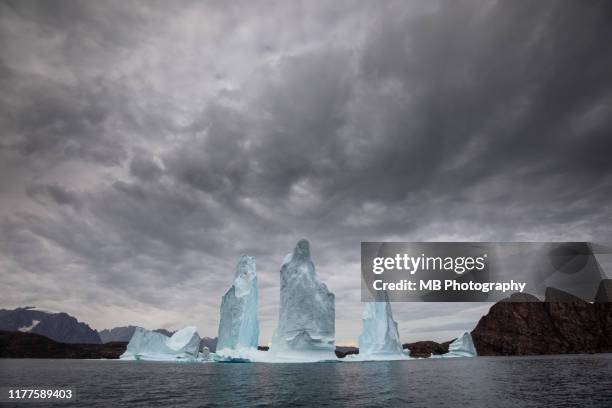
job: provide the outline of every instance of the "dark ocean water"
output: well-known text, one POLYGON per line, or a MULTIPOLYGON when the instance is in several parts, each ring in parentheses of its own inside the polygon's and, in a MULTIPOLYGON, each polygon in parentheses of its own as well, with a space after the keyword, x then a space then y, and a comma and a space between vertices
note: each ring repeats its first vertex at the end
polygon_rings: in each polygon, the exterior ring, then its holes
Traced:
MULTIPOLYGON (((302 406, 393 407, 397 406, 428 407, 612 407, 612 354, 532 357, 482 357, 470 359, 439 359, 390 362, 289 364, 188 364, 91 360, 0 360, 0 386, 23 386, 68 387, 75 389, 77 398, 73 403, 56 403, 51 406, 103 407, 152 406, 169 407, 302 406)), ((22 404, 5 406, 48 406, 50 403, 22 404)))

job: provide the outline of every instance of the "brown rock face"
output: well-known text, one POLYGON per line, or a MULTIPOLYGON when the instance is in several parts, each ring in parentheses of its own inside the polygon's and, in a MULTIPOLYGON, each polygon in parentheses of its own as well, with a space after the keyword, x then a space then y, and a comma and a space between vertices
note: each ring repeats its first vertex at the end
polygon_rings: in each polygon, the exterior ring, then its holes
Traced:
POLYGON ((336 346, 335 353, 336 357, 340 358, 344 358, 348 355, 355 354, 359 354, 359 348, 350 346, 336 346))
POLYGON ((403 344, 403 349, 410 349, 410 356, 413 357, 423 358, 430 357, 432 354, 437 355, 448 353, 449 349, 449 345, 453 340, 442 343, 438 343, 433 341, 421 341, 410 343, 403 344))
POLYGON ((608 303, 612 302, 612 279, 605 279, 601 281, 593 303, 608 303))
POLYGON ((565 292, 552 288, 547 288, 545 296, 545 301, 544 305, 553 325, 555 326, 558 336, 564 340, 564 349, 566 353, 591 353, 596 352, 601 349, 604 336, 599 316, 594 309, 592 304, 586 302, 579 298, 565 292))
MULTIPOLYGON (((508 298, 493 305, 486 316, 482 317, 476 327, 471 333, 478 355, 523 355, 607 352, 612 351, 612 303, 598 303, 592 304, 570 294, 553 288, 547 288, 544 303, 529 294, 515 294, 508 298)), ((606 290, 601 287, 610 284, 605 280, 600 284, 600 292, 606 290)))
POLYGON ((595 309, 601 323, 603 332, 605 337, 603 347, 606 352, 612 352, 612 279, 606 279, 601 282, 593 306, 595 309))

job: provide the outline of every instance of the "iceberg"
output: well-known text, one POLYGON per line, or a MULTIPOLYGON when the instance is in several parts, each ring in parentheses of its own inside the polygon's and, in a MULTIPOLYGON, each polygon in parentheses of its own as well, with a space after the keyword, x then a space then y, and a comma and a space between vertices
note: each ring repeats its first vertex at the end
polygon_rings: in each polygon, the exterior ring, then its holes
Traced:
POLYGON ((285 258, 280 271, 281 286, 280 291, 280 305, 278 325, 274 333, 269 353, 278 360, 287 361, 309 361, 336 360, 335 352, 335 298, 333 293, 329 291, 326 285, 318 279, 315 273, 315 267, 311 259, 310 246, 308 240, 302 239, 297 244, 292 254, 288 254, 285 258))
POLYGON ((258 300, 256 268, 255 258, 247 255, 242 255, 239 259, 233 284, 223 297, 220 312, 220 320, 218 333, 217 354, 221 354, 225 351, 242 349, 257 348, 259 336, 259 324, 257 316, 258 300))
POLYGON ((477 356, 477 353, 471 336, 469 332, 465 332, 462 336, 454 340, 449 346, 449 353, 445 354, 445 356, 472 357, 477 356))
POLYGON ((119 358, 123 360, 177 361, 197 361, 199 354, 200 338, 195 327, 189 326, 176 332, 170 337, 160 333, 137 327, 127 346, 126 350, 119 358))
POLYGON ((431 357, 438 358, 468 357, 476 357, 477 353, 471 336, 469 332, 464 332, 464 334, 453 341, 449 346, 449 352, 441 355, 433 356, 431 357))
POLYGON ((363 329, 358 339, 359 347, 359 359, 366 359, 370 357, 378 359, 388 359, 405 358, 399 335, 397 322, 393 318, 391 306, 387 300, 383 302, 368 302, 365 306, 363 314, 363 329))

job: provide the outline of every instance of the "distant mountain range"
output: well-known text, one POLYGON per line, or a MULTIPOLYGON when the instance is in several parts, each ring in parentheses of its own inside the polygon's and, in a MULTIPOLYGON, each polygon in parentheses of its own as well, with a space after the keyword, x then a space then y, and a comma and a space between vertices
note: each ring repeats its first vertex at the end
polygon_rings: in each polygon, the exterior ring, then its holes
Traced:
MULTIPOLYGON (((128 326, 123 326, 117 327, 110 329, 105 329, 99 332, 102 343, 115 342, 129 342, 137 326, 130 325, 128 326)), ((167 336, 171 336, 175 333, 173 331, 169 331, 165 329, 156 329, 153 331, 163 334, 167 336)))
MULTIPOLYGON (((53 313, 37 309, 33 307, 24 307, 12 310, 0 309, 0 331, 29 333, 38 334, 60 343, 73 344, 101 344, 113 342, 129 342, 136 328, 132 325, 105 329, 99 332, 88 325, 65 313, 53 313)), ((216 351, 217 338, 203 337, 201 341, 201 347, 207 347, 212 352, 216 351)), ((155 329, 154 331, 171 337, 175 332, 164 329, 155 329)))
POLYGON ((58 342, 72 344, 76 343, 93 344, 101 344, 102 342, 98 332, 85 323, 79 322, 76 318, 65 313, 52 313, 39 310, 29 307, 25 307, 12 310, 0 309, 0 330, 15 332, 15 331, 39 334, 47 337, 58 342))
POLYGON ((211 353, 216 351, 217 342, 218 338, 216 337, 212 338, 208 337, 203 337, 202 339, 201 337, 200 349, 204 348, 202 347, 207 347, 211 353))

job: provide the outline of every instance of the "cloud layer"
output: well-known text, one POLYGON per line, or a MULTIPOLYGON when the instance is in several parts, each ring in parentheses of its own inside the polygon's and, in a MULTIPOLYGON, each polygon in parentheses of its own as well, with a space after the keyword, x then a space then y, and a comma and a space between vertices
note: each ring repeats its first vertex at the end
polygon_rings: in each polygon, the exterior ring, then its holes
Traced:
MULTIPOLYGON (((271 337, 278 314, 278 273, 282 259, 302 236, 310 240, 319 275, 337 295, 337 337, 342 343, 356 338, 360 329, 359 242, 369 240, 612 240, 609 221, 612 217, 612 59, 608 39, 612 37, 612 8, 609 2, 505 1, 393 2, 338 1, 278 2, 80 2, 5 1, 0 4, 0 279, 3 307, 30 305, 67 311, 99 328, 128 324, 174 328, 187 324, 198 324, 201 335, 216 335, 220 298, 231 282, 238 255, 244 252, 257 256, 263 344, 271 337)), ((445 340, 474 325, 487 304, 393 304, 403 340, 445 340)))

